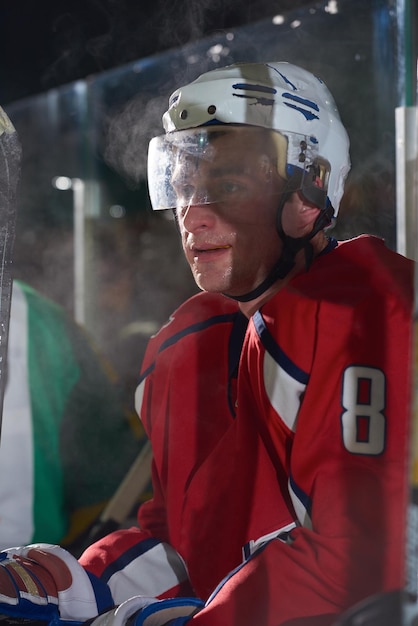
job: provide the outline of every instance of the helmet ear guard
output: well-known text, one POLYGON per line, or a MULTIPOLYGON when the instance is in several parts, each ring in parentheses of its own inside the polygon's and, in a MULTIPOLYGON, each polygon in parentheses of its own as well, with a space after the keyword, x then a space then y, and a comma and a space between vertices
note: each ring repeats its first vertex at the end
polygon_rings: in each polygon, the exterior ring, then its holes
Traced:
MULTIPOLYGON (((305 170, 288 164, 287 169, 287 178, 288 182, 287 187, 287 191, 300 191, 305 199, 323 211, 329 212, 330 203, 327 195, 329 176, 331 168, 329 162, 318 156, 305 170)), ((334 209, 332 209, 330 220, 334 213, 334 209)))
POLYGON ((319 164, 312 167, 306 176, 300 168, 289 168, 289 174, 286 187, 281 197, 277 212, 276 225, 277 231, 283 243, 282 255, 279 261, 282 265, 283 271, 283 277, 294 267, 296 254, 303 249, 305 253, 305 267, 308 271, 314 257, 313 248, 311 241, 316 234, 331 224, 334 213, 334 209, 329 202, 326 191, 322 186, 317 174, 320 173, 324 174, 329 166, 325 161, 321 165, 323 172, 318 171, 319 164), (293 237, 284 231, 282 220, 283 208, 294 192, 298 192, 310 203, 321 210, 320 211, 309 233, 302 237, 293 237))

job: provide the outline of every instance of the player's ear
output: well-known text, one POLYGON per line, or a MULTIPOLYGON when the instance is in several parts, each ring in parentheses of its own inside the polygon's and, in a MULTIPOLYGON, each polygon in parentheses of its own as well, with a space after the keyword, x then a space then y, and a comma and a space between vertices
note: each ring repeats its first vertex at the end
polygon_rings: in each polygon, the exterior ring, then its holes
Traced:
POLYGON ((320 209, 305 199, 300 192, 293 192, 289 198, 285 203, 282 210, 282 228, 285 234, 295 238, 303 237, 311 232, 314 223, 320 212, 320 209))

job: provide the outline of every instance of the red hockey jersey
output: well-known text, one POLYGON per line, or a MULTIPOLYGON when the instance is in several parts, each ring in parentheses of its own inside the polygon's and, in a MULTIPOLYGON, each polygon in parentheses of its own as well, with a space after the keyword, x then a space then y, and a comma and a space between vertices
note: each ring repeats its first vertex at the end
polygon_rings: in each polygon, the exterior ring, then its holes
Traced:
POLYGON ((155 498, 139 510, 140 530, 121 531, 89 549, 80 561, 108 581, 117 602, 143 592, 142 579, 151 573, 152 550, 161 550, 157 571, 170 571, 171 581, 152 595, 185 594, 188 581, 197 595, 208 600, 205 608, 191 620, 196 626, 330 624, 341 611, 371 593, 402 587, 403 577, 408 422, 411 376, 413 263, 388 250, 381 240, 365 236, 344 243, 316 259, 309 271, 298 275, 255 314, 249 323, 241 354, 236 407, 232 383, 237 354, 228 366, 228 348, 244 330, 234 302, 204 293, 185 305, 186 320, 167 334, 170 324, 152 341, 144 365, 144 382, 138 395, 141 415, 153 446, 155 498), (141 547, 149 562, 139 566, 140 557, 130 558, 141 547), (147 551, 144 538, 162 540, 147 551), (212 324, 226 314, 228 322, 212 324), (218 312, 208 315, 210 302, 218 312))
MULTIPOLYGON (((208 456, 210 463, 221 436, 234 422, 238 363, 248 319, 239 311, 237 303, 220 295, 199 293, 181 306, 148 345, 142 368, 141 380, 136 395, 136 405, 153 446, 153 499, 141 507, 139 514, 141 530, 135 528, 116 532, 90 547, 81 557, 80 562, 88 569, 103 578, 110 585, 114 599, 118 603, 136 594, 164 597, 193 594, 184 565, 179 544, 182 524, 182 511, 189 482, 208 456)), ((223 567, 212 574, 205 589, 206 597, 229 568, 223 567)), ((210 495, 202 493, 201 498, 207 503, 210 499, 210 495)))

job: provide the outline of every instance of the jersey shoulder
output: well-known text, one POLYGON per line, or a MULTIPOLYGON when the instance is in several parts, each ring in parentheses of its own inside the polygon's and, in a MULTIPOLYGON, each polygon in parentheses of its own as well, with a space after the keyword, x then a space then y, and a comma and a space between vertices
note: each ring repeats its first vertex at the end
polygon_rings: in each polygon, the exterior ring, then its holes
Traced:
POLYGON ((353 327, 365 334, 381 333, 381 325, 377 324, 376 320, 412 320, 414 262, 388 249, 381 239, 370 236, 361 236, 342 243, 316 259, 309 270, 296 276, 264 305, 251 328, 268 349, 268 337, 272 337, 285 353, 298 360, 299 367, 309 369, 319 334, 323 339, 324 350, 328 351, 331 344, 335 345, 349 344, 353 327))
POLYGON ((142 371, 146 370, 157 357, 168 348, 178 345, 184 339, 189 336, 202 338, 202 333, 214 327, 224 328, 226 333, 230 333, 230 328, 240 314, 238 304, 234 301, 220 294, 214 294, 206 292, 200 292, 187 300, 172 313, 168 320, 154 336, 149 340, 143 363, 142 371))
POLYGON ((170 322, 175 320, 177 324, 182 325, 190 323, 188 322, 200 321, 214 315, 228 314, 237 312, 239 308, 237 302, 219 293, 199 292, 188 299, 177 308, 170 317, 170 322))
POLYGON ((327 300, 342 304, 355 306, 358 301, 364 302, 365 298, 384 298, 389 297, 408 307, 412 304, 413 296, 413 286, 414 262, 388 248, 383 240, 371 235, 362 235, 353 239, 341 242, 330 252, 319 256, 315 261, 309 271, 297 276, 290 286, 304 296, 318 300, 327 300))

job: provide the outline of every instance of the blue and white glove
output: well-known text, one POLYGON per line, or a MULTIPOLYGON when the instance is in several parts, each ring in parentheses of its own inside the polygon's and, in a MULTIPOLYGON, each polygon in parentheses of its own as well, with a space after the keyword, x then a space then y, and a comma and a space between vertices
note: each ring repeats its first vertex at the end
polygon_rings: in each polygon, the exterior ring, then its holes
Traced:
POLYGON ((188 622, 204 605, 202 601, 196 598, 173 598, 161 600, 152 597, 134 596, 123 603, 116 608, 101 615, 90 622, 90 626, 182 626, 188 622))
POLYGON ((57 545, 45 544, 34 544, 26 546, 6 549, 0 552, 0 615, 5 615, 33 620, 58 623, 61 619, 81 623, 91 619, 114 606, 110 590, 106 584, 88 573, 69 552, 57 545))

